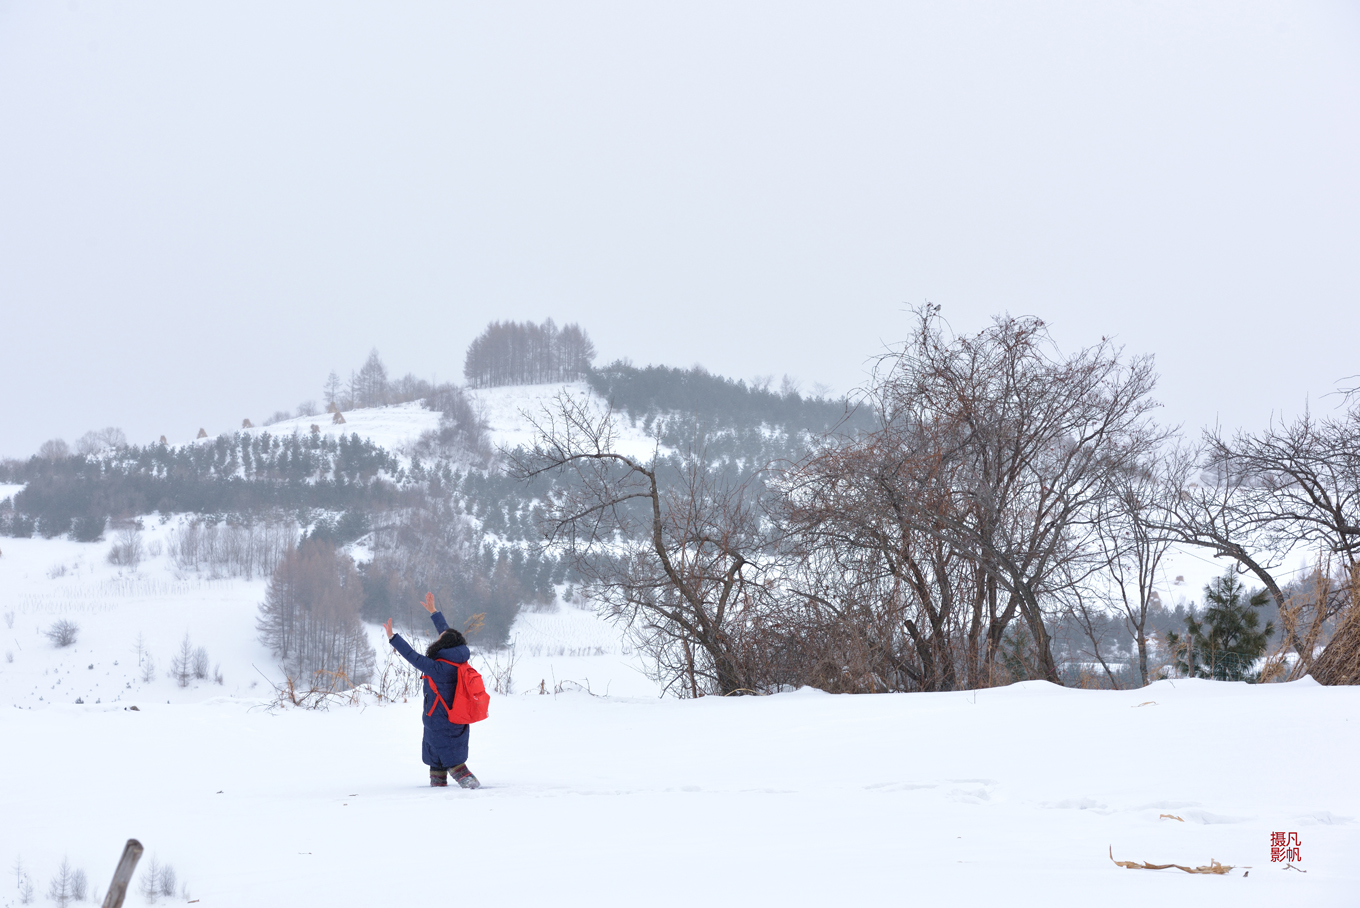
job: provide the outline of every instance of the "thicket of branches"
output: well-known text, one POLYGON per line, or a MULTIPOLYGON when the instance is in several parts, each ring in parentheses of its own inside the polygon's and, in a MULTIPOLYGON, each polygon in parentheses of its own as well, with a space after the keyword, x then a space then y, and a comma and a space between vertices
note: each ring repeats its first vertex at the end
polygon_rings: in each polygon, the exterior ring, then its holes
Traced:
POLYGON ((173 563, 181 571, 206 571, 213 576, 233 576, 248 579, 269 575, 288 552, 298 544, 300 529, 296 521, 286 516, 274 516, 256 520, 234 520, 215 522, 198 519, 190 520, 173 532, 169 544, 169 553, 173 563))
POLYGON ((441 385, 432 389, 424 399, 426 408, 440 412, 439 429, 423 434, 414 447, 416 455, 428 458, 451 458, 484 467, 491 459, 494 453, 484 416, 463 389, 450 385, 441 385))
POLYGON ((618 451, 612 411, 599 412, 578 397, 563 394, 556 410, 544 413, 536 423, 538 444, 512 458, 511 474, 527 481, 557 475, 542 524, 549 546, 558 548, 590 585, 606 613, 628 628, 655 662, 660 680, 669 688, 688 696, 753 689, 764 682, 747 650, 767 589, 763 584, 767 538, 752 481, 736 481, 707 467, 700 443, 672 459, 645 461, 618 451))
POLYGON ((493 321, 471 344, 467 350, 463 373, 469 385, 476 388, 520 384, 531 384, 581 380, 589 373, 595 354, 594 344, 575 322, 558 329, 550 318, 543 324, 493 321))
POLYGON ((813 453, 793 463, 747 463, 743 473, 711 456, 701 428, 671 454, 641 459, 618 450, 616 413, 598 414, 566 395, 538 420, 536 446, 515 459, 512 472, 523 479, 557 478, 541 521, 545 538, 589 580, 595 600, 634 632, 670 688, 687 695, 764 691, 802 684, 843 691, 946 690, 1039 678, 1062 684, 1093 672, 1106 684, 1147 683, 1171 655, 1153 634, 1167 630, 1153 581, 1172 542, 1207 548, 1267 590, 1283 634, 1268 677, 1296 677, 1313 663, 1322 628, 1335 619, 1350 589, 1347 582, 1312 583, 1310 596, 1279 582, 1267 552, 1325 554, 1346 575, 1360 546, 1360 434, 1356 408, 1333 420, 1312 418, 1229 439, 1209 431, 1197 446, 1180 445, 1153 421, 1155 375, 1150 357, 1128 357, 1107 341, 1067 356, 1058 351, 1039 320, 1003 318, 976 334, 956 336, 929 306, 917 312, 913 335, 881 361, 863 405, 877 420, 872 430, 828 435, 813 453), (1111 652, 1117 635, 1129 641, 1125 652, 1111 652))

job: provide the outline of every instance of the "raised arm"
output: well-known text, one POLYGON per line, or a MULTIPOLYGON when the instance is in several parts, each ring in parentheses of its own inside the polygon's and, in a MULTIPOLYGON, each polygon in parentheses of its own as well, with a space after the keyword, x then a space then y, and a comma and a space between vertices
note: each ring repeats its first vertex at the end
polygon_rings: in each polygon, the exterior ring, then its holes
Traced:
POLYGON ((381 627, 387 636, 390 644, 399 654, 415 667, 426 674, 430 674, 438 665, 437 661, 415 651, 410 645, 400 634, 394 632, 392 627, 393 619, 389 618, 381 627))
POLYGON ((389 638, 389 642, 394 649, 411 664, 425 674, 430 674, 436 670, 439 663, 435 660, 415 651, 401 635, 394 633, 389 638))
POLYGON ((428 592, 422 603, 422 607, 430 614, 437 634, 441 634, 450 628, 441 612, 437 610, 433 594, 428 592))

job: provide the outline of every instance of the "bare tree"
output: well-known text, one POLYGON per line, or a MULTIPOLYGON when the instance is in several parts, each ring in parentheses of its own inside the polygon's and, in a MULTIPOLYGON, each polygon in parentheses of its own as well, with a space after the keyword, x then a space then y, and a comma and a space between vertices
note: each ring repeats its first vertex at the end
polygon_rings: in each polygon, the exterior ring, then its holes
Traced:
MULTIPOLYGON (((1293 612, 1301 603, 1292 603, 1275 575, 1284 559, 1301 548, 1311 557, 1337 557, 1341 571, 1349 573, 1360 563, 1360 407, 1354 407, 1342 417, 1319 419, 1308 413, 1288 424, 1273 424, 1262 433, 1239 432, 1228 438, 1218 429, 1207 430, 1198 449, 1179 453, 1169 477, 1175 493, 1150 520, 1155 532, 1181 543, 1206 549, 1216 556, 1234 560, 1239 570, 1253 574, 1269 593, 1281 615, 1290 612, 1291 620, 1283 623, 1284 643, 1296 652, 1305 668, 1313 663, 1314 647, 1297 629, 1317 623, 1293 612)), ((1332 611, 1345 607, 1343 594, 1320 599, 1316 606, 1332 611)))
POLYGON ((106 448, 126 445, 127 441, 125 433, 117 427, 108 427, 101 430, 94 430, 87 432, 79 438, 75 444, 75 453, 83 455, 95 454, 106 448))
POLYGON ((118 530, 115 542, 106 558, 110 564, 136 569, 143 558, 144 554, 141 532, 135 525, 127 525, 118 530))
POLYGON ((1288 424, 1273 424, 1262 433, 1237 432, 1229 441, 1216 430, 1205 434, 1206 453, 1210 463, 1224 473, 1246 478, 1236 489, 1240 504, 1250 514, 1250 528, 1258 533, 1264 546, 1282 552, 1300 545, 1339 557, 1347 570, 1360 562, 1360 406, 1341 419, 1319 419, 1308 413, 1288 424))
MULTIPOLYGON (((910 470, 903 469, 904 458, 912 456, 917 444, 892 431, 878 433, 859 442, 831 447, 784 474, 779 487, 783 495, 780 516, 785 538, 800 568, 791 575, 790 593, 822 617, 812 620, 807 629, 825 640, 840 640, 846 651, 838 657, 852 677, 861 679, 867 689, 952 690, 958 685, 960 671, 966 671, 969 685, 978 684, 975 661, 965 659, 959 650, 961 625, 984 585, 974 564, 944 541, 919 527, 916 517, 920 489, 910 470)), ((857 687, 844 679, 837 686, 843 690, 857 687)), ((976 656, 977 634, 970 638, 976 656)))
POLYGON ((43 443, 39 448, 37 456, 46 460, 53 461, 67 457, 70 453, 70 448, 64 440, 60 439, 52 439, 43 443))
MULTIPOLYGON (((1155 519, 1177 492, 1173 484, 1166 481, 1168 466, 1174 475, 1178 456, 1173 450, 1168 457, 1159 455, 1116 474, 1111 495, 1102 502, 1100 519, 1096 520, 1097 540, 1107 572, 1109 585, 1097 584, 1106 593, 1102 607, 1112 600, 1121 611, 1137 651, 1137 667, 1141 684, 1145 686, 1152 680, 1149 674, 1148 616, 1159 597, 1155 589, 1155 582, 1171 540, 1153 526, 1155 519)), ((1094 642, 1092 617, 1081 602, 1085 627, 1094 642)), ((1102 658, 1102 664, 1114 683, 1114 677, 1102 658)))
POLYGON ((353 402, 352 406, 362 408, 382 406, 388 403, 388 380, 387 371, 375 348, 371 352, 354 380, 353 402))
POLYGON ((186 631, 179 650, 172 659, 171 675, 179 687, 183 688, 187 686, 194 676, 193 668, 194 652, 190 636, 186 631))
POLYGON ((757 685, 749 652, 752 618, 765 592, 763 585, 765 543, 761 517, 751 483, 727 479, 706 467, 701 443, 675 460, 643 459, 618 451, 613 411, 596 411, 587 400, 563 394, 552 408, 531 420, 537 437, 532 451, 512 456, 510 473, 525 481, 547 474, 565 474, 553 493, 543 527, 548 546, 559 547, 591 585, 605 612, 634 631, 668 686, 685 696, 736 693, 757 685))
POLYGON ((1116 492, 1118 477, 1154 451, 1164 436, 1148 419, 1156 377, 1149 357, 1125 361, 1108 340, 1070 356, 1058 355, 1041 320, 1005 318, 973 336, 948 334, 934 305, 916 311, 917 326, 907 343, 880 359, 868 400, 878 415, 880 428, 865 439, 814 457, 788 484, 813 523, 828 517, 828 529, 847 543, 875 548, 897 580, 912 592, 929 620, 930 643, 916 652, 943 652, 960 608, 954 577, 966 578, 968 676, 971 684, 992 677, 1004 635, 1015 617, 1023 622, 1039 676, 1060 683, 1045 616, 1062 608, 1062 592, 1102 568, 1097 541, 1103 503, 1116 492), (961 558, 972 571, 949 566, 952 558, 961 558), (915 537, 936 541, 938 550, 920 544, 915 537), (829 505, 840 513, 817 514, 829 505))
POLYGON ((73 902, 82 901, 85 895, 86 883, 84 872, 76 868, 72 868, 68 859, 64 856, 60 866, 50 882, 48 894, 48 898, 56 903, 61 908, 65 908, 73 902))
MULTIPOLYGON (((261 642, 268 645, 290 675, 343 672, 354 685, 366 682, 371 674, 375 657, 360 620, 362 597, 361 580, 352 560, 321 540, 309 540, 296 548, 289 548, 273 574, 257 622, 261 642)), ((187 667, 193 668, 193 649, 184 652, 187 667)))
POLYGON ((190 667, 194 678, 199 680, 203 680, 207 678, 209 669, 209 659, 207 651, 204 647, 197 647, 193 653, 190 667))
POLYGON ((1166 471, 1168 494, 1159 499, 1159 506, 1143 518, 1153 532, 1176 543, 1208 550, 1216 557, 1232 559, 1243 569, 1251 572, 1264 586, 1278 605, 1284 604, 1285 596, 1274 575, 1279 565, 1279 553, 1263 547, 1258 522, 1243 493, 1252 480, 1245 472, 1232 469, 1230 461, 1210 464, 1211 470, 1203 469, 1205 447, 1178 449, 1168 456, 1166 471))
POLYGON ((332 370, 329 374, 323 387, 323 396, 326 403, 328 412, 333 411, 340 403, 341 382, 336 372, 332 370))

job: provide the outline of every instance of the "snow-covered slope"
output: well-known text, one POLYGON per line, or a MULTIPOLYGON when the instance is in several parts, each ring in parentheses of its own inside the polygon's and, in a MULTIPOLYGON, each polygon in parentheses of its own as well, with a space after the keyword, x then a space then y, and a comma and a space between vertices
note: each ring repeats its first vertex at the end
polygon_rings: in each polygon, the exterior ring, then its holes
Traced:
MULTIPOLYGON (((115 541, 79 543, 63 539, 5 539, 0 556, 0 606, 4 661, 0 663, 0 706, 27 709, 83 701, 88 704, 136 702, 191 703, 210 697, 258 698, 282 677, 267 649, 256 640, 255 621, 266 587, 266 579, 217 578, 176 569, 169 551, 181 519, 144 521, 143 545, 149 554, 134 571, 109 565, 106 558, 115 541), (181 689, 167 674, 186 636, 194 649, 206 649, 211 673, 181 689), (78 626, 77 641, 68 647, 55 647, 45 634, 63 619, 78 626)), ((588 611, 561 604, 547 611, 521 613, 511 631, 512 651, 477 656, 488 666, 513 665, 515 688, 571 686, 633 696, 656 697, 659 688, 645 676, 640 658, 625 647, 618 632, 588 611)), ((386 645, 375 626, 372 641, 380 653, 386 645)))
POLYGON ((355 434, 393 452, 418 439, 423 432, 437 429, 440 413, 426 409, 419 401, 391 406, 350 410, 342 414, 345 424, 334 424, 331 413, 285 420, 268 426, 240 430, 248 434, 270 433, 274 435, 307 434, 315 424, 323 435, 334 436, 355 434))
POLYGON ((54 703, 121 703, 129 699, 196 703, 208 696, 257 696, 263 680, 254 667, 276 676, 268 651, 253 639, 256 610, 264 595, 265 581, 210 577, 176 571, 169 555, 169 541, 179 522, 147 520, 142 536, 149 555, 135 571, 109 565, 106 557, 114 542, 78 543, 62 539, 5 539, 0 564, 0 607, 5 661, 0 664, 0 705, 25 709, 54 703), (174 656, 187 635, 194 650, 203 647, 209 660, 210 675, 182 689, 167 677, 174 656), (75 644, 57 649, 45 635, 55 622, 66 620, 79 627, 75 644), (224 681, 215 684, 218 668, 224 681))
MULTIPOLYGON (((560 395, 586 400, 595 413, 602 415, 607 411, 607 403, 592 391, 586 382, 500 387, 473 390, 468 392, 487 420, 493 444, 506 449, 531 445, 535 439, 532 421, 540 421, 544 411, 554 409, 560 395)), ((655 441, 625 415, 619 412, 616 417, 618 452, 647 460, 655 451, 655 441)))

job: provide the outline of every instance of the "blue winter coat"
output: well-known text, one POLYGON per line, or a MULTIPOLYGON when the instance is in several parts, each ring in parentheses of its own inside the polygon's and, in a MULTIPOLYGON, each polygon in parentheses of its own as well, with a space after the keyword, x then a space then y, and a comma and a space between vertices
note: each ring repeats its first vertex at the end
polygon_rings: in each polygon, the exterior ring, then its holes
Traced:
MULTIPOLYGON (((445 708, 437 704, 435 693, 427 679, 424 684, 422 760, 428 766, 450 768, 466 763, 468 756, 469 726, 450 722, 445 708)), ((467 663, 470 654, 467 646, 460 646, 439 651, 435 660, 417 652, 400 635, 394 633, 390 639, 391 645, 402 657, 434 681, 445 704, 452 704, 457 678, 457 667, 437 660, 441 659, 456 663, 467 663)), ((437 633, 443 633, 448 626, 441 612, 437 611, 430 615, 437 633)))

